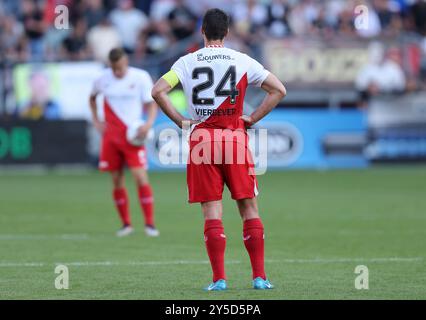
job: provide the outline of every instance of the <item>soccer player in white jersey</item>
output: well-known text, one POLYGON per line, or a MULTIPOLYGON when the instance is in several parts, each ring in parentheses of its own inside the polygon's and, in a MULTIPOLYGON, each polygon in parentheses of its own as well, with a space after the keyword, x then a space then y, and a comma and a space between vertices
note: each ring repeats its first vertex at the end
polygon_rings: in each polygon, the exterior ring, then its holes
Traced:
POLYGON ((122 223, 122 228, 117 232, 117 236, 125 236, 133 232, 129 211, 129 203, 127 191, 125 187, 124 165, 127 164, 137 184, 140 205, 144 215, 145 223, 145 233, 149 236, 158 236, 159 232, 154 225, 154 200, 146 169, 147 163, 145 147, 131 144, 127 138, 127 128, 137 123, 141 123, 137 130, 137 138, 144 139, 153 125, 157 112, 157 106, 151 95, 151 91, 153 83, 151 77, 146 71, 128 66, 128 57, 122 48, 114 48, 109 54, 110 68, 106 69, 100 77, 95 81, 90 98, 90 104, 94 126, 102 134, 102 142, 99 163, 99 170, 110 172, 113 184, 113 199, 122 223), (104 123, 98 118, 96 97, 102 94, 105 119, 104 123), (142 122, 143 108, 147 112, 146 121, 142 122))
POLYGON ((202 31, 205 47, 193 53, 188 54, 177 60, 168 73, 158 80, 152 91, 152 95, 162 110, 180 127, 187 122, 191 123, 190 146, 190 154, 187 166, 187 183, 190 203, 199 202, 205 219, 204 238, 213 273, 213 282, 205 289, 211 291, 227 289, 224 261, 226 239, 222 222, 222 194, 225 183, 229 189, 232 197, 236 202, 243 221, 243 239, 251 261, 254 289, 269 289, 274 288, 266 276, 264 268, 264 228, 259 216, 256 198, 257 194, 257 183, 253 168, 253 163, 249 149, 246 128, 251 126, 268 114, 286 96, 286 90, 282 83, 259 63, 245 54, 224 47, 224 39, 228 32, 229 19, 225 12, 218 9, 209 9, 203 18, 202 31), (258 108, 250 115, 243 115, 243 103, 247 85, 259 86, 266 91, 266 97, 258 108), (191 119, 185 119, 173 106, 166 93, 180 82, 187 97, 191 119), (226 145, 227 136, 231 138, 231 149, 226 145), (203 160, 197 159, 197 152, 203 150, 200 156, 203 160), (233 138, 243 135, 242 142, 233 138), (210 153, 203 154, 207 150, 214 150, 210 153), (242 155, 242 161, 235 160, 242 155), (225 161, 230 157, 233 161, 225 161), (206 131, 207 136, 210 141, 206 141, 206 131))

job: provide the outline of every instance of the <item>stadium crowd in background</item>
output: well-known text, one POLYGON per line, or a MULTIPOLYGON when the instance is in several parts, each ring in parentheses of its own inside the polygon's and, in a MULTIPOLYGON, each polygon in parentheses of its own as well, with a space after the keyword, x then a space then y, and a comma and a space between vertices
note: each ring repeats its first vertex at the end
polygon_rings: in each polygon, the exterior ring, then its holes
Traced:
POLYGON ((206 8, 213 6, 219 7, 230 13, 232 20, 230 46, 241 50, 247 47, 255 50, 263 38, 279 38, 310 35, 328 37, 338 36, 370 38, 379 36, 396 37, 402 32, 416 33, 426 38, 426 1, 422 0, 294 0, 201 0, 195 1, 181 0, 4 0, 0 4, 0 23, 1 51, 3 58, 14 61, 61 60, 83 60, 93 58, 104 61, 109 48, 121 45, 130 53, 141 59, 144 55, 165 52, 171 44, 192 37, 200 27, 200 19, 206 8), (65 32, 54 28, 55 15, 54 8, 58 5, 66 5, 70 11, 70 29, 65 32), (354 7, 365 3, 369 8, 369 28, 357 30, 354 26, 354 7))
MULTIPOLYGON (((96 61, 107 63, 108 52, 115 47, 123 47, 134 64, 139 65, 143 61, 148 61, 144 67, 157 68, 153 75, 160 74, 171 66, 167 64, 186 52, 195 51, 201 44, 200 29, 201 18, 206 9, 214 6, 225 10, 231 17, 230 32, 226 41, 227 47, 248 53, 261 61, 266 57, 262 51, 267 40, 296 39, 304 40, 315 39, 326 45, 328 40, 369 41, 369 63, 359 70, 354 85, 360 96, 360 106, 365 106, 370 97, 386 93, 403 93, 426 89, 426 0, 199 0, 195 1, 187 0, 1 0, 0 5, 0 68, 10 68, 19 62, 80 61, 96 61), (356 28, 357 7, 361 5, 368 6, 368 28, 356 28), (54 11, 63 4, 68 8, 69 28, 58 28, 56 24, 59 12, 54 11)), ((5 97, 12 89, 11 80, 6 77, 7 88, 2 92, 5 97)))

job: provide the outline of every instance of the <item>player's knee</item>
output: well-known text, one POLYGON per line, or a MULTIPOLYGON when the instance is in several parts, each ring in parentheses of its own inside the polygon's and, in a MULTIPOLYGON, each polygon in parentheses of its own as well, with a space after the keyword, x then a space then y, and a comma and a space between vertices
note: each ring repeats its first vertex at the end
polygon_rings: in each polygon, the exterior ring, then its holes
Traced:
POLYGON ((115 189, 119 189, 124 188, 125 184, 124 177, 124 175, 120 173, 114 173, 116 174, 112 174, 112 180, 113 186, 115 189))
POLYGON ((245 220, 257 218, 259 217, 256 201, 252 199, 243 199, 245 200, 240 200, 238 201, 238 205, 241 217, 245 220))
POLYGON ((247 220, 252 219, 259 218, 259 215, 257 209, 252 207, 248 207, 250 208, 246 208, 246 210, 244 210, 240 211, 241 216, 243 220, 247 220))
POLYGON ((124 182, 123 182, 119 180, 113 180, 113 185, 114 189, 121 189, 125 187, 125 186, 124 182))
POLYGON ((138 186, 142 186, 147 185, 149 184, 149 180, 147 175, 145 174, 141 174, 137 175, 134 175, 135 180, 138 186))
POLYGON ((222 217, 222 206, 220 202, 214 201, 212 202, 207 202, 201 203, 202 210, 204 217, 206 220, 211 219, 221 219, 222 217))

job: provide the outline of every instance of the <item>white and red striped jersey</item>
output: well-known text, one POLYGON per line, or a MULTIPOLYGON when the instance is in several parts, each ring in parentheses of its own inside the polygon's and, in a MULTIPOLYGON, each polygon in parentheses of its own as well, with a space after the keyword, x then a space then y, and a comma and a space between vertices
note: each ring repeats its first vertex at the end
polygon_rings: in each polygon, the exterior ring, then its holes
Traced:
POLYGON ((110 68, 105 70, 103 73, 94 83, 92 94, 101 94, 104 99, 104 107, 105 121, 109 127, 124 129, 136 122, 142 121, 143 113, 143 104, 154 101, 151 95, 153 84, 152 78, 145 70, 129 67, 126 74, 123 78, 116 78, 110 68))
POLYGON ((244 123, 239 118, 243 113, 243 105, 246 89, 248 85, 253 85, 260 86, 270 73, 261 64, 247 55, 231 49, 218 46, 209 46, 192 53, 186 55, 177 60, 171 69, 175 71, 183 87, 189 106, 189 113, 192 119, 201 121, 196 128, 220 128, 235 129, 244 127, 244 123))

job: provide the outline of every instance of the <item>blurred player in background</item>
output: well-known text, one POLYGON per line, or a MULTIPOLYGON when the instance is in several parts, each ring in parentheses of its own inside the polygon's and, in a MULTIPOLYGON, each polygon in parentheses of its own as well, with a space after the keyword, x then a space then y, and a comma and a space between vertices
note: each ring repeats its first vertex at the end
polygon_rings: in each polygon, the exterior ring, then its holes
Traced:
POLYGON ((255 60, 244 54, 224 47, 224 38, 228 34, 229 20, 227 14, 218 9, 209 9, 203 19, 202 31, 205 47, 195 52, 182 57, 172 66, 171 70, 156 83, 151 94, 165 113, 180 127, 186 122, 192 124, 189 162, 187 168, 187 180, 190 203, 200 202, 205 221, 204 237, 213 272, 213 281, 205 290, 212 291, 223 290, 227 288, 224 266, 224 256, 226 241, 222 220, 222 197, 224 182, 228 186, 232 197, 236 202, 243 221, 243 233, 244 243, 249 255, 252 267, 253 285, 254 289, 272 289, 272 285, 267 279, 264 268, 264 229, 258 211, 256 198, 258 191, 249 149, 246 128, 256 123, 270 112, 282 99, 286 93, 286 89, 278 79, 255 60), (268 93, 259 108, 249 116, 243 114, 243 107, 245 92, 248 85, 257 85, 268 93), (166 93, 180 82, 183 86, 190 108, 191 119, 185 119, 172 105, 166 93), (233 139, 233 148, 228 148, 223 140, 223 136, 216 140, 216 133, 225 129, 230 130, 232 139, 242 132, 244 145, 242 149, 233 139), (204 143, 211 143, 212 157, 200 163, 193 160, 194 150, 198 150, 204 143), (210 133, 209 141, 205 141, 205 135, 199 140, 194 137, 206 131, 210 133), (223 160, 218 163, 214 154, 218 148, 223 160), (230 151, 233 162, 228 164, 224 159, 230 151), (243 163, 235 162, 242 153, 243 163))
POLYGON ((90 104, 94 125, 102 136, 102 144, 99 163, 99 170, 110 172, 113 184, 113 198, 123 226, 117 233, 117 236, 125 236, 133 232, 129 211, 129 203, 128 196, 125 186, 124 165, 127 164, 137 184, 140 204, 145 217, 145 231, 148 236, 158 236, 159 232, 154 226, 154 200, 146 169, 147 163, 145 147, 143 145, 135 146, 127 140, 127 129, 142 120, 144 107, 147 115, 145 122, 138 128, 137 137, 142 140, 146 137, 154 122, 157 112, 157 106, 151 97, 152 79, 146 71, 128 66, 128 57, 124 50, 119 47, 110 51, 109 58, 111 67, 105 70, 101 76, 95 81, 90 99, 90 104), (102 95, 104 99, 105 122, 100 121, 98 117, 96 99, 97 95, 102 95))

